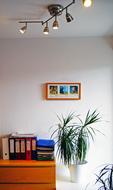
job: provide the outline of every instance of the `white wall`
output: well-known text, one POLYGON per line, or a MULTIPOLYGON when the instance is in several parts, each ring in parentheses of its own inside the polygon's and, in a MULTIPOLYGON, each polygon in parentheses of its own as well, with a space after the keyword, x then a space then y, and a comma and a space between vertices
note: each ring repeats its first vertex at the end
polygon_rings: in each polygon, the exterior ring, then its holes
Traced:
POLYGON ((4 135, 12 132, 19 131, 30 132, 32 131, 37 133, 39 137, 50 137, 49 127, 58 121, 57 120, 56 114, 65 114, 73 111, 84 116, 88 110, 98 108, 102 116, 102 122, 97 126, 105 135, 105 136, 98 134, 94 145, 92 144, 89 154, 89 167, 94 168, 102 163, 113 161, 113 121, 112 117, 113 109, 113 87, 112 83, 113 79, 112 77, 113 73, 113 50, 107 40, 99 38, 84 38, 76 39, 72 38, 68 39, 49 39, 45 38, 43 39, 26 39, 4 40, 0 40, 0 135, 4 135), (81 100, 77 101, 48 101, 44 99, 44 91, 43 84, 46 82, 81 82, 82 86, 82 93, 81 100))

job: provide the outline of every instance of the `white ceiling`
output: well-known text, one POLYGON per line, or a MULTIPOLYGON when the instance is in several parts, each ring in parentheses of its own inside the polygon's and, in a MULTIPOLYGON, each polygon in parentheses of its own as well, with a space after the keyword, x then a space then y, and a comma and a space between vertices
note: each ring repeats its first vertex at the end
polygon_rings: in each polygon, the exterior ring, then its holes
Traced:
MULTIPOLYGON (((69 7, 69 11, 75 19, 70 23, 66 23, 65 16, 65 12, 64 10, 62 15, 58 17, 60 27, 59 30, 52 30, 52 26, 53 19, 49 24, 49 28, 50 30, 49 37, 70 37, 93 36, 113 36, 113 0, 94 0, 93 6, 90 8, 84 8, 82 5, 82 0, 75 0, 75 4, 74 4, 69 7)), ((47 20, 50 16, 50 15, 47 9, 47 6, 51 4, 62 4, 63 6, 67 6, 73 0, 0 0, 0 38, 32 38, 36 37, 36 38, 44 36, 43 31, 43 26, 40 24, 30 24, 29 23, 27 32, 23 35, 19 33, 19 28, 23 26, 23 24, 20 24, 19 21, 27 19, 28 20, 43 20, 43 21, 47 20)))

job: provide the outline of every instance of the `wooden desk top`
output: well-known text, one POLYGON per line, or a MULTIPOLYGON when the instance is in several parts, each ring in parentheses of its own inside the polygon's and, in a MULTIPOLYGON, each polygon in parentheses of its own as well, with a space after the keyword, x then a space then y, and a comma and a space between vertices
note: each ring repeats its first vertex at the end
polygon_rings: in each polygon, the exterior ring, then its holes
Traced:
POLYGON ((50 167, 55 166, 55 160, 51 161, 44 161, 30 160, 0 160, 0 167, 10 167, 12 166, 16 167, 14 166, 18 167, 22 166, 21 167, 31 166, 29 167, 41 167, 39 166, 44 167, 46 166, 47 167, 52 166, 50 167))

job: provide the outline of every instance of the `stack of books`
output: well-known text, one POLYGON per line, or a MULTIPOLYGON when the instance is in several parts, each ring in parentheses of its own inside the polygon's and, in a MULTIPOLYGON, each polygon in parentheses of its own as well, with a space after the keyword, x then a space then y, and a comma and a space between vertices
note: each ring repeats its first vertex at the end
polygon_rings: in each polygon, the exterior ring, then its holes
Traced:
POLYGON ((38 141, 37 139, 37 144, 36 148, 37 152, 37 160, 54 160, 54 144, 55 146, 54 140, 44 139, 39 139, 38 141))
POLYGON ((7 137, 2 138, 3 155, 3 159, 6 160, 6 159, 13 160, 36 160, 36 146, 37 136, 33 134, 29 133, 31 134, 25 134, 16 133, 12 134, 7 137))

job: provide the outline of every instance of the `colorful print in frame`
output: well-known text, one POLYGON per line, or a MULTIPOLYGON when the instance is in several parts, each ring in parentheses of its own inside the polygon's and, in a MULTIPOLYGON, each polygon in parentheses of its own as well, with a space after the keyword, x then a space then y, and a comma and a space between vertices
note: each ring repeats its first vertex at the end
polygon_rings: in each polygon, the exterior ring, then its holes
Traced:
POLYGON ((66 82, 65 83, 57 82, 59 83, 53 82, 51 83, 46 83, 46 99, 49 100, 80 100, 81 98, 81 83, 77 82, 73 83, 75 82, 70 83, 66 82))

